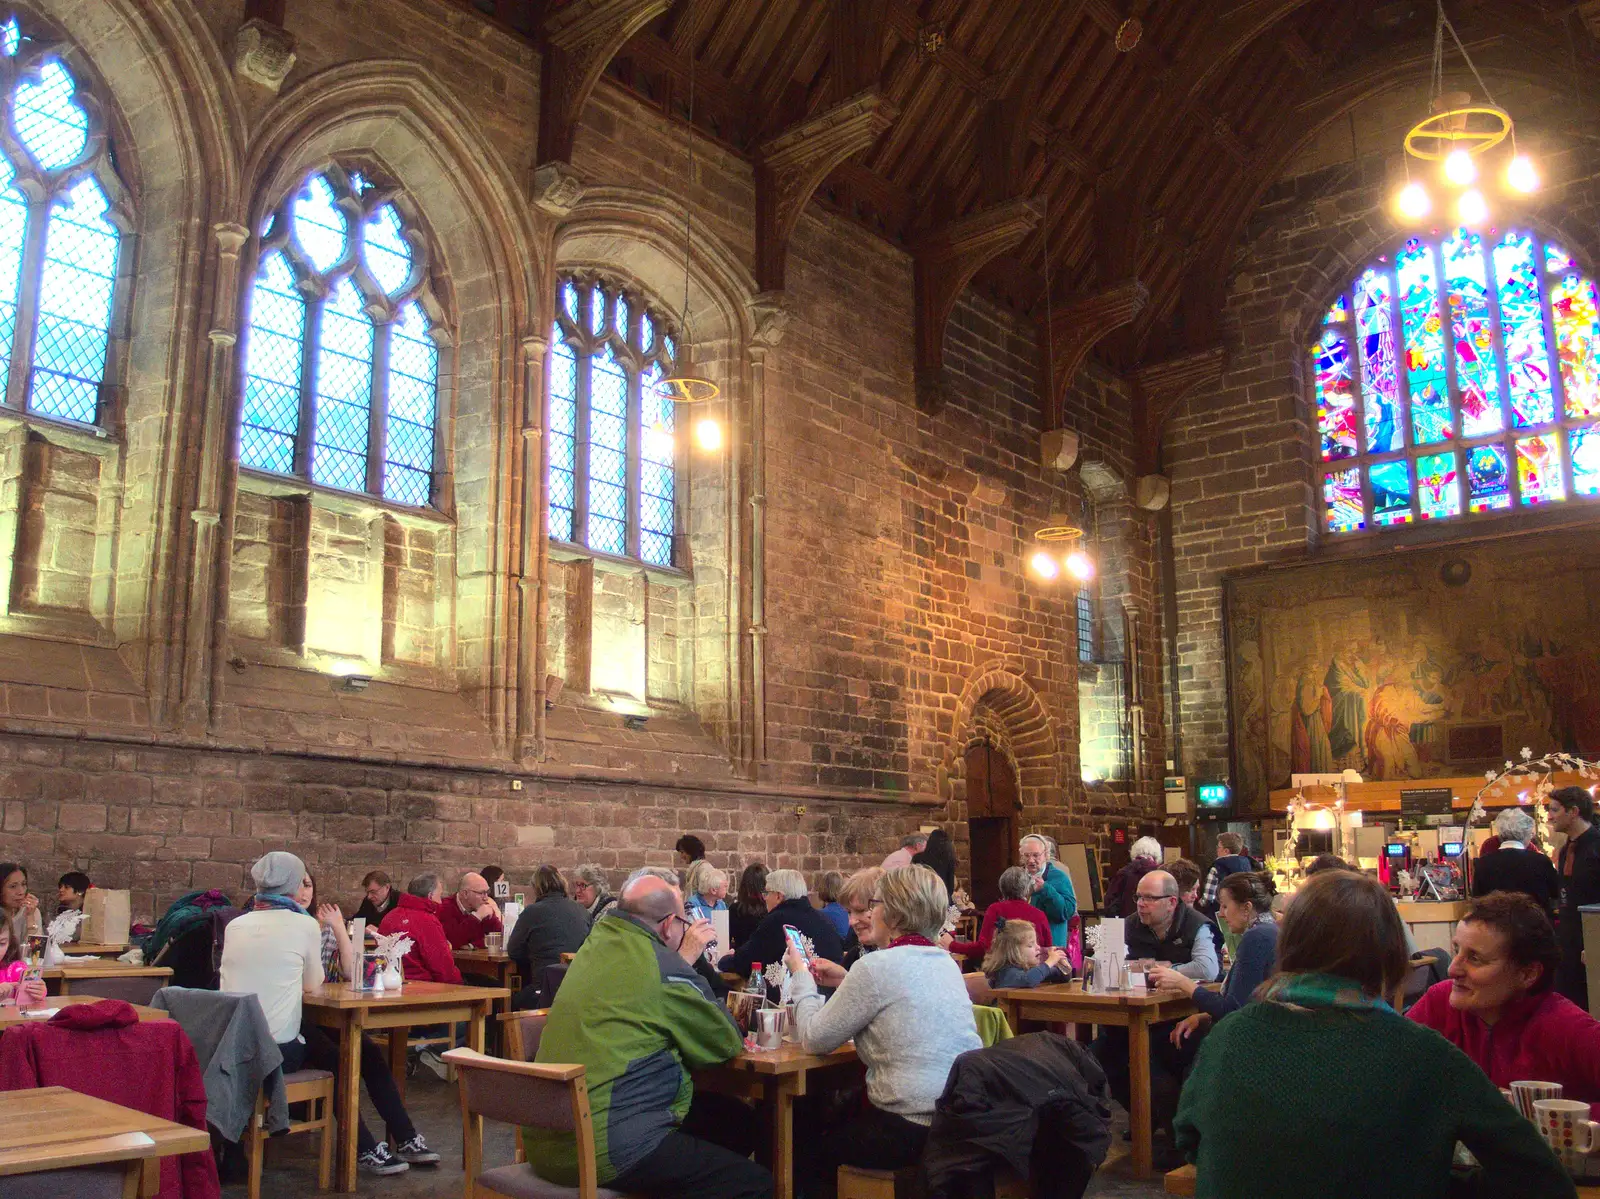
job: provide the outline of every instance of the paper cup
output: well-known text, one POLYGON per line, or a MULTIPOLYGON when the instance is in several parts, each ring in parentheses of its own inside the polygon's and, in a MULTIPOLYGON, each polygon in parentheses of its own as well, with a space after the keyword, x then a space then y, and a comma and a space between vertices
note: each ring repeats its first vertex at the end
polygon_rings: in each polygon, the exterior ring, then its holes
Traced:
POLYGON ((1530 1120, 1535 1120, 1534 1107, 1535 1102, 1548 1099, 1559 1100, 1563 1095, 1563 1089, 1561 1084, 1543 1081, 1525 1080, 1512 1082, 1511 1087, 1515 1104, 1523 1116, 1530 1120))
POLYGON ((1560 1099, 1541 1099, 1534 1102, 1535 1122, 1542 1136, 1569 1172, 1580 1175, 1586 1168, 1586 1158, 1596 1147, 1598 1126, 1589 1120, 1589 1104, 1580 1101, 1560 1099))
POLYGON ((757 1023, 756 1042, 760 1049, 767 1050, 774 1050, 782 1047, 785 1012, 780 1008, 763 1008, 757 1012, 757 1023))

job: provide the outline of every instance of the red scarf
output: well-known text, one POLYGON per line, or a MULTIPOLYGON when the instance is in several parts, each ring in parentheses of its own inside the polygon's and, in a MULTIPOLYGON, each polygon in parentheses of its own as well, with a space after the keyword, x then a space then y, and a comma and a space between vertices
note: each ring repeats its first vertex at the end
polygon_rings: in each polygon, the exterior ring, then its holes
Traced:
POLYGON ((886 948, 893 948, 908 945, 934 947, 935 943, 924 936, 914 933, 908 933, 893 939, 886 948))

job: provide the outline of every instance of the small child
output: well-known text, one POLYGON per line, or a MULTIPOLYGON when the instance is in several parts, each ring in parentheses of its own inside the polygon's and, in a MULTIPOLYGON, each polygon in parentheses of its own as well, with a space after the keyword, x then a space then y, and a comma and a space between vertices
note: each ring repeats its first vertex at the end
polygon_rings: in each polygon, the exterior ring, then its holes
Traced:
POLYGON ((1048 983, 1070 982, 1071 975, 1065 950, 1060 947, 1052 947, 1040 962, 1041 955, 1036 932, 1031 923, 1020 919, 1002 919, 996 924, 990 948, 983 961, 982 968, 992 988, 1032 988, 1048 983))

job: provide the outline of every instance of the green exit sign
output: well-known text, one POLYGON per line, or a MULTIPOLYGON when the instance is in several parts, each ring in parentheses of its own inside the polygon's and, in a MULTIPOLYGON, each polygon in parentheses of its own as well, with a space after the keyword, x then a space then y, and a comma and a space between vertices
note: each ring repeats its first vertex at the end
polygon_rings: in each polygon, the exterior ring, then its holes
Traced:
POLYGON ((1209 808, 1224 807, 1229 804, 1231 797, 1231 791, 1227 783, 1218 781, 1198 783, 1197 788, 1197 801, 1199 806, 1209 808))

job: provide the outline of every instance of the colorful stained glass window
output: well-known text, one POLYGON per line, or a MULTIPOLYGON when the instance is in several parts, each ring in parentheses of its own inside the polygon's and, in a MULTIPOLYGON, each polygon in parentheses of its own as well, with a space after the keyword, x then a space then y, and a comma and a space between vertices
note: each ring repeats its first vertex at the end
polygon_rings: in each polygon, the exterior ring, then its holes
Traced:
POLYGON ((1358 422, 1347 337, 1338 328, 1328 328, 1318 344, 1314 364, 1322 458, 1329 461, 1354 456, 1358 451, 1358 422))
POLYGON ((548 525, 551 537, 612 555, 633 557, 651 566, 673 566, 677 518, 678 415, 675 401, 661 394, 660 385, 672 368, 669 340, 660 319, 621 288, 603 279, 563 279, 550 364, 550 448, 548 525))
POLYGON ((1362 493, 1361 472, 1357 467, 1329 472, 1324 476, 1324 502, 1326 527, 1332 534, 1358 531, 1365 527, 1364 517, 1365 507, 1362 493))
POLYGON ((1452 452, 1424 456, 1417 459, 1417 488, 1421 515, 1424 520, 1444 519, 1458 516, 1461 511, 1460 488, 1456 454, 1452 452))
POLYGON ((1545 333, 1541 280, 1535 265, 1532 237, 1509 231, 1495 247, 1492 254, 1500 304, 1502 344, 1504 348, 1513 424, 1522 428, 1545 425, 1556 419, 1548 346, 1545 333))
POLYGON ((440 368, 440 328, 417 261, 423 237, 397 204, 359 175, 332 168, 309 177, 270 217, 263 235, 266 247, 247 299, 240 447, 241 466, 266 472, 301 475, 322 486, 376 494, 399 505, 424 506, 432 503, 440 368))
POLYGON ((1520 438, 1515 443, 1519 495, 1523 506, 1531 506, 1565 499, 1565 485, 1562 475, 1559 445, 1555 435, 1520 438))
POLYGON ((1527 230, 1502 229, 1486 235, 1459 228, 1438 239, 1410 236, 1363 272, 1327 308, 1310 355, 1325 530, 1336 535, 1410 523, 1467 519, 1600 496, 1600 295, 1594 282, 1564 249, 1527 230))
POLYGON ((1550 285, 1554 335, 1557 343, 1566 416, 1579 418, 1600 415, 1600 319, 1594 282, 1572 270, 1563 274, 1550 285))
POLYGON ((1357 281, 1355 293, 1355 313, 1361 364, 1361 382, 1364 404, 1367 452, 1376 454, 1401 449, 1403 442, 1403 422, 1400 415, 1399 386, 1391 308, 1392 285, 1387 272, 1369 270, 1357 281))
POLYGON ((1443 324, 1439 309, 1439 287, 1432 246, 1415 238, 1408 241, 1397 257, 1397 275, 1405 350, 1407 383, 1414 444, 1425 446, 1448 440, 1452 436, 1453 424, 1445 367, 1443 324))
POLYGON ((1480 513, 1510 508, 1509 470, 1505 448, 1499 445, 1482 445, 1467 451, 1467 471, 1469 491, 1469 512, 1480 513))

